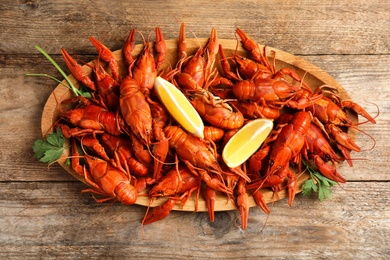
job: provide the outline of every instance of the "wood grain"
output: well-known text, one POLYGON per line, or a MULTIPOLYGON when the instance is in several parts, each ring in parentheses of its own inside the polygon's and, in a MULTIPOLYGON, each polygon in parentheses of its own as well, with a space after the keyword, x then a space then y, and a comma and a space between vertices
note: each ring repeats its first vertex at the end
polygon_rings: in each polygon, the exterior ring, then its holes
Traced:
POLYGON ((82 53, 95 53, 93 47, 88 41, 88 36, 94 36, 108 43, 111 49, 120 49, 130 29, 136 28, 146 36, 157 26, 162 27, 166 39, 177 38, 180 23, 184 21, 198 38, 207 38, 212 28, 217 27, 221 39, 235 39, 234 30, 238 26, 255 37, 261 43, 297 54, 388 54, 390 49, 387 37, 390 33, 390 22, 388 18, 388 5, 379 0, 371 1, 361 1, 355 0, 344 3, 311 0, 299 2, 278 0, 272 2, 251 0, 240 2, 231 0, 218 2, 201 0, 197 1, 171 1, 164 3, 156 3, 152 1, 139 1, 131 2, 123 1, 113 5, 98 1, 93 5, 86 1, 80 1, 76 6, 72 0, 42 2, 37 0, 14 2, 7 0, 1 7, 2 12, 1 23, 3 27, 0 48, 1 52, 24 54, 34 44, 38 44, 50 53, 59 53, 60 47, 79 46, 78 51, 82 53))
MULTIPOLYGON (((115 5, 99 0, 93 2, 64 0, 60 1, 47 0, 15 1, 6 0, 0 2, 0 191, 0 257, 6 259, 95 259, 110 258, 163 259, 201 258, 226 259, 248 258, 277 259, 388 259, 390 239, 390 174, 389 106, 390 90, 390 8, 386 1, 371 0, 331 1, 306 0, 298 1, 256 1, 252 0, 234 1, 124 1, 115 5), (207 213, 173 212, 163 221, 141 228, 140 223, 146 208, 140 206, 124 207, 119 204, 97 204, 89 195, 79 193, 86 186, 77 181, 58 165, 48 167, 32 157, 32 142, 41 136, 40 126, 43 107, 56 83, 48 79, 25 77, 26 73, 45 73, 62 78, 53 66, 33 48, 38 44, 52 55, 62 68, 67 68, 60 55, 60 48, 64 47, 85 62, 96 58, 96 51, 87 38, 93 35, 112 49, 120 49, 130 29, 136 28, 147 37, 156 25, 162 27, 165 39, 177 38, 181 21, 199 38, 208 38, 212 27, 216 28, 220 38, 235 40, 234 29, 239 26, 261 44, 266 44, 303 58, 327 72, 344 87, 350 96, 374 116, 380 110, 376 125, 365 124, 358 127, 377 140, 373 150, 373 140, 361 132, 356 138, 363 151, 354 154, 354 167, 343 164, 337 170, 348 179, 346 184, 335 188, 331 199, 320 202, 314 197, 306 198, 298 194, 292 208, 288 207, 286 200, 276 201, 272 207, 272 212, 262 232, 266 217, 258 207, 251 208, 248 231, 239 230, 238 211, 218 212, 214 223, 209 223, 207 213)), ((187 37, 194 38, 193 34, 188 32, 187 37)), ((137 37, 137 43, 142 43, 141 37, 137 37)))
POLYGON ((43 183, 27 182, 25 183, 1 183, 0 207, 2 234, 0 238, 0 256, 4 257, 21 255, 28 256, 38 252, 44 256, 51 254, 56 257, 107 257, 131 255, 135 257, 169 258, 179 258, 186 256, 193 258, 217 258, 223 256, 230 258, 241 258, 244 253, 246 258, 265 256, 275 258, 286 256, 287 251, 296 258, 322 258, 326 256, 349 258, 357 257, 356 252, 359 252, 358 258, 386 256, 389 252, 388 243, 388 230, 379 224, 380 219, 390 219, 389 203, 390 193, 386 183, 368 183, 354 182, 335 188, 331 199, 321 202, 299 195, 293 207, 288 209, 286 201, 277 201, 271 208, 272 212, 268 219, 259 208, 251 208, 250 213, 248 230, 244 232, 237 227, 239 215, 233 211, 216 213, 215 223, 209 223, 207 213, 173 212, 165 220, 152 225, 142 227, 140 223, 146 208, 139 206, 123 206, 119 204, 96 204, 89 196, 80 195, 79 191, 83 186, 82 182, 72 186, 61 183, 43 183), (328 248, 334 248, 331 253, 328 248))

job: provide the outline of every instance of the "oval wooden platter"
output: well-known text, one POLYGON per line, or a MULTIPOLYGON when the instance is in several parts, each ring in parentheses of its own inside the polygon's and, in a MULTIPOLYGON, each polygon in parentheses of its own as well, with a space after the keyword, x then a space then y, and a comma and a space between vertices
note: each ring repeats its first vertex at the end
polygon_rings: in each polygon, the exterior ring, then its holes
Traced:
MULTIPOLYGON (((338 95, 343 99, 351 99, 345 90, 337 81, 324 71, 307 61, 291 54, 271 47, 267 47, 267 55, 271 58, 271 51, 276 51, 276 69, 287 67, 292 69, 300 75, 309 86, 314 89, 322 85, 327 85, 335 87, 338 91, 338 95)), ((73 96, 71 91, 63 85, 59 84, 49 97, 44 107, 41 124, 42 132, 43 136, 52 131, 52 126, 58 119, 60 115, 60 111, 58 107, 58 103, 73 96)), ((167 54, 162 69, 169 67, 175 67, 178 60, 177 47, 177 39, 166 40, 167 50, 167 54)), ((219 42, 223 47, 227 57, 231 56, 237 49, 238 55, 248 56, 248 53, 239 44, 238 49, 236 40, 228 40, 220 39, 219 42)), ((237 209, 233 201, 227 199, 225 195, 218 193, 215 203, 215 211, 224 211, 237 209)), ((272 191, 268 189, 261 189, 263 195, 267 203, 286 198, 287 194, 285 189, 276 194, 272 191)), ((189 55, 194 54, 199 47, 199 45, 206 46, 208 39, 187 39, 187 52, 189 55)), ((65 170, 77 179, 88 185, 70 166, 64 164, 69 155, 69 149, 65 149, 64 153, 58 162, 65 170)), ((195 195, 184 206, 176 205, 173 210, 188 211, 195 211, 195 195)), ((121 68, 121 74, 126 76, 127 70, 124 64, 121 50, 116 50, 114 54, 121 68)), ((301 192, 303 182, 309 178, 308 173, 302 173, 298 175, 297 188, 297 193, 301 192)), ((136 204, 146 206, 150 204, 150 197, 139 195, 136 204)), ((207 211, 206 203, 201 194, 198 204, 198 211, 207 211)), ((155 199, 151 205, 152 207, 160 205, 166 201, 165 197, 160 199, 155 199)), ((144 45, 138 44, 133 51, 135 57, 142 49, 144 45)), ((86 65, 82 67, 86 75, 92 75, 92 69, 86 65)), ((356 138, 357 132, 350 127, 348 133, 352 139, 356 138)), ((71 75, 69 77, 75 86, 79 87, 78 81, 71 75)), ((256 206, 254 199, 250 195, 250 207, 256 206)), ((354 121, 357 122, 357 114, 349 114, 354 121)), ((105 63, 102 63, 108 71, 110 70, 105 63)), ((88 63, 93 66, 95 61, 88 63)), ((216 62, 216 66, 219 66, 219 62, 216 62)), ((259 45, 262 49, 265 46, 259 45)), ((64 79, 63 83, 67 84, 64 79)))

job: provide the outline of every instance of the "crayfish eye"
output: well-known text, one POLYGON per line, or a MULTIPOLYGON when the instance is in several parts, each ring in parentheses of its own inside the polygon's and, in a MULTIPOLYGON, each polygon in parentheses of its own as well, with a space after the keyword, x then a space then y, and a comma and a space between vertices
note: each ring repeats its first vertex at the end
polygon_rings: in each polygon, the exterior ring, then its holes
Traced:
POLYGON ((274 165, 274 161, 272 160, 270 160, 269 165, 270 166, 272 167, 274 165))

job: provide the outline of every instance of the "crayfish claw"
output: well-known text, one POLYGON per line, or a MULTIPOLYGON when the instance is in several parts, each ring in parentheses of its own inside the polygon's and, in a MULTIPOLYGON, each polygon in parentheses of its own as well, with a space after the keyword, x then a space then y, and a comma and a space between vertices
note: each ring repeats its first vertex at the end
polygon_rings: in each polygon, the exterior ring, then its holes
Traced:
POLYGON ((245 184, 245 179, 241 178, 240 178, 238 182, 238 194, 236 202, 237 207, 239 210, 241 217, 241 225, 243 230, 246 230, 248 224, 249 208, 249 197, 246 191, 245 184))
POLYGON ((90 89, 94 91, 96 90, 96 88, 95 84, 89 77, 85 75, 82 69, 82 66, 77 63, 64 48, 61 48, 61 52, 64 59, 70 71, 75 78, 81 82, 90 89))
POLYGON ((93 37, 91 36, 88 38, 95 47, 97 49, 102 60, 106 61, 108 63, 112 73, 114 79, 118 81, 120 81, 119 70, 119 66, 116 60, 114 55, 111 51, 110 49, 109 49, 99 41, 93 37))
POLYGON ((314 157, 314 161, 320 172, 326 177, 330 179, 340 183, 344 183, 346 182, 345 178, 340 175, 335 168, 328 164, 323 161, 320 156, 316 155, 314 157))
POLYGON ((269 214, 270 214, 270 210, 267 205, 264 197, 261 191, 259 190, 255 190, 255 191, 252 195, 257 205, 262 209, 264 213, 269 214))
POLYGON ((265 48, 264 51, 264 55, 262 52, 260 48, 256 42, 248 36, 245 32, 238 28, 237 27, 236 32, 240 38, 242 43, 243 43, 244 48, 251 52, 252 56, 253 56, 254 60, 264 65, 269 69, 272 71, 272 67, 268 59, 265 55, 265 48))
POLYGON ((216 193, 214 189, 208 186, 206 186, 205 191, 205 195, 204 195, 206 203, 206 206, 208 210, 208 213, 210 222, 214 222, 214 209, 216 197, 216 193))
POLYGON ((360 152, 360 147, 344 132, 339 128, 336 126, 332 124, 327 124, 326 127, 328 133, 333 136, 338 143, 351 150, 358 152, 360 152))
POLYGON ((347 100, 349 101, 343 101, 342 104, 343 107, 349 108, 356 112, 358 114, 364 117, 368 120, 373 124, 376 124, 376 122, 374 118, 369 115, 367 111, 364 110, 361 106, 354 102, 347 100))
POLYGON ((132 29, 129 33, 129 34, 123 46, 122 52, 126 62, 128 66, 132 65, 134 61, 134 60, 132 53, 133 49, 134 51, 135 43, 135 29, 132 29))
POLYGON ((178 47, 179 53, 182 59, 186 57, 187 56, 186 49, 186 40, 185 29, 185 25, 183 22, 180 27, 180 31, 178 43, 178 47))
POLYGON ((176 203, 177 202, 173 199, 168 199, 165 203, 152 209, 152 211, 148 214, 146 215, 142 221, 142 224, 145 225, 150 224, 157 221, 162 219, 168 216, 176 203))
POLYGON ((166 54, 166 45, 165 40, 162 33, 160 28, 158 27, 155 28, 156 35, 155 50, 156 50, 158 54, 156 58, 156 68, 158 69, 164 61, 166 54))

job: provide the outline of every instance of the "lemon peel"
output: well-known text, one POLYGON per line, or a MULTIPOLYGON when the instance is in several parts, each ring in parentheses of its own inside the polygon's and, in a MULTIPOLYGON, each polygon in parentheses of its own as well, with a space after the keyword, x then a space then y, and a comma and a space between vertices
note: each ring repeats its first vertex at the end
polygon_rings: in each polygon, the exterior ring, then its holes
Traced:
POLYGON ((233 168, 238 166, 245 162, 250 156, 256 152, 261 145, 271 132, 273 127, 273 120, 267 119, 256 119, 251 121, 242 127, 226 144, 224 148, 222 153, 222 157, 224 161, 228 167, 233 168))
POLYGON ((156 77, 154 83, 154 87, 157 95, 162 103, 173 118, 188 132, 200 138, 204 138, 203 129, 204 131, 204 125, 202 120, 198 113, 182 92, 175 86, 171 83, 164 79, 160 77, 156 77))

